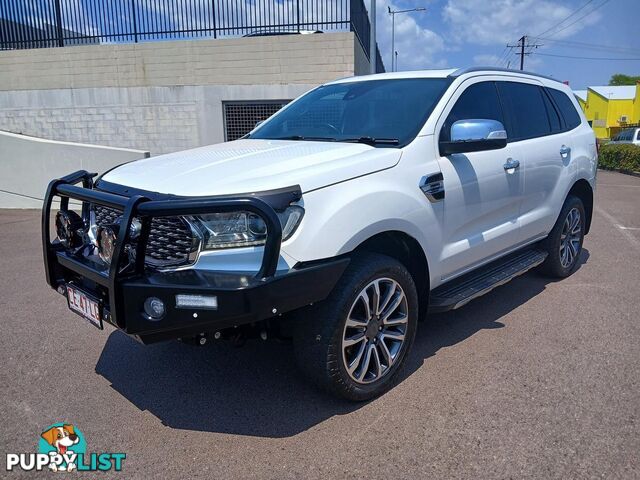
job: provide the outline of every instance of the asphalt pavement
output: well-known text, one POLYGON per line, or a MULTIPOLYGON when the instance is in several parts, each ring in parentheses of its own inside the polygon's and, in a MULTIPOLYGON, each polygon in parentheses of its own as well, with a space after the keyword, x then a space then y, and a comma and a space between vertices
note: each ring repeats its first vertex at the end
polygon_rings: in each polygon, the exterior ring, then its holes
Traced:
POLYGON ((2 420, 0 477, 19 478, 21 472, 5 472, 5 452, 34 452, 40 434, 47 425, 61 421, 71 422, 83 431, 90 451, 127 453, 121 477, 143 478, 640 478, 640 178, 600 171, 592 231, 586 238, 579 270, 568 279, 553 282, 533 271, 454 312, 433 316, 421 323, 405 375, 399 385, 377 400, 361 404, 344 403, 318 391, 296 371, 290 344, 254 340, 239 349, 223 343, 197 348, 175 342, 143 346, 109 327, 101 332, 69 311, 63 298, 46 285, 43 274, 38 211, 0 210, 0 416, 2 420))

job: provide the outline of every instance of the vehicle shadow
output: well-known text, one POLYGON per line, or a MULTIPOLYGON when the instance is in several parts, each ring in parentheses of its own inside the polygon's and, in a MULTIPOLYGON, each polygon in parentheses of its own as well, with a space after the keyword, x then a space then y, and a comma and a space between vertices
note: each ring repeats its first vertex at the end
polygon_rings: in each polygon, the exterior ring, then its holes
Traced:
MULTIPOLYGON (((96 372, 109 381, 114 389, 141 410, 147 410, 171 428, 276 438, 296 435, 333 416, 347 414, 364 406, 333 398, 319 391, 297 373, 290 344, 252 340, 243 348, 235 348, 224 342, 198 348, 175 342, 170 342, 147 346, 140 345, 119 331, 109 336, 96 366, 96 372)), ((502 317, 540 293, 553 281, 535 272, 530 272, 455 311, 431 316, 419 326, 416 340, 404 374, 405 379, 441 349, 461 342, 483 329, 503 328, 502 317)), ((581 264, 587 263, 589 252, 583 249, 581 264)))

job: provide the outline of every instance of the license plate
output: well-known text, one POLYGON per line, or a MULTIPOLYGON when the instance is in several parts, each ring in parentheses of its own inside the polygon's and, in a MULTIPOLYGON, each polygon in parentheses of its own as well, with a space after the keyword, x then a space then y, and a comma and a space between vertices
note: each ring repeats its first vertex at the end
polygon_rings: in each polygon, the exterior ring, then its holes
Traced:
POLYGON ((100 303, 89 295, 83 292, 73 285, 67 285, 67 295, 68 305, 71 310, 84 318, 97 328, 103 329, 103 325, 101 315, 100 303))

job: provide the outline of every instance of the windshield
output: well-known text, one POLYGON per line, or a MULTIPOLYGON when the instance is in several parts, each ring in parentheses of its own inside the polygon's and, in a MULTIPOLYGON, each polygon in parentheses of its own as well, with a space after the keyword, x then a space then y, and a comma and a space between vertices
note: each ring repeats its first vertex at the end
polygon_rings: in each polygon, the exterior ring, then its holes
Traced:
POLYGON ((394 147, 407 145, 416 136, 451 81, 446 78, 409 78, 341 83, 322 86, 308 93, 262 124, 250 134, 248 138, 261 139, 315 140, 360 142, 382 147, 394 147))

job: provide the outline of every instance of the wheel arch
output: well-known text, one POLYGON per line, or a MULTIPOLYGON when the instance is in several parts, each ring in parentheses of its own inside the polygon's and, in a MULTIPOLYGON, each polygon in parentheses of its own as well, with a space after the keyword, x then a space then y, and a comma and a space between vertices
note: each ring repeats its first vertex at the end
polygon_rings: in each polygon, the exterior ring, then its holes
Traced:
POLYGON ((377 253, 389 256, 397 260, 405 266, 414 280, 419 297, 420 311, 422 312, 426 311, 430 288, 430 273, 427 257, 421 245, 415 238, 404 232, 396 230, 391 230, 378 233, 361 242, 352 252, 366 252, 377 253))
POLYGON ((589 233, 593 214, 593 202, 594 198, 592 186, 586 179, 578 179, 573 185, 566 196, 572 195, 578 197, 582 201, 585 211, 586 218, 585 221, 585 234, 589 233))

